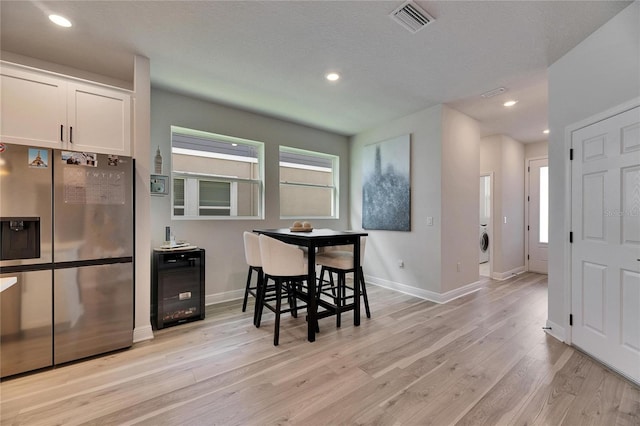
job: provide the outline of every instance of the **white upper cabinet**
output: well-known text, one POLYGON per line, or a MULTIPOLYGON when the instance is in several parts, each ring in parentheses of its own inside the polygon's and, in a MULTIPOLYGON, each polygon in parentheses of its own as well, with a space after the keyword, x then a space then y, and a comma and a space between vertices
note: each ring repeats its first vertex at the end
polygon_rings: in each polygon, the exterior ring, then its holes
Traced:
POLYGON ((99 152, 109 154, 130 155, 130 126, 131 100, 128 94, 80 83, 70 83, 67 91, 68 97, 68 118, 69 133, 68 138, 70 149, 81 151, 99 152))
POLYGON ((12 69, 3 65, 1 69, 1 115, 0 130, 2 142, 33 145, 51 148, 57 148, 62 146, 67 117, 66 106, 66 83, 57 78, 51 77, 28 71, 12 69))
POLYGON ((125 91, 79 81, 2 63, 0 71, 1 79, 1 113, 0 134, 2 142, 90 152, 131 156, 131 95, 125 91))

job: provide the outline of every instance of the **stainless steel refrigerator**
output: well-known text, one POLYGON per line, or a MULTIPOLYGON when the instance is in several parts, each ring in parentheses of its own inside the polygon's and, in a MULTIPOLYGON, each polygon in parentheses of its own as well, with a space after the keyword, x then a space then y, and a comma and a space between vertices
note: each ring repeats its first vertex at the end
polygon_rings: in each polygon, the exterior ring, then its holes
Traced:
POLYGON ((133 335, 134 286, 133 251, 133 160, 128 157, 58 150, 0 143, 0 285, 0 351, 0 378, 131 346, 133 335))

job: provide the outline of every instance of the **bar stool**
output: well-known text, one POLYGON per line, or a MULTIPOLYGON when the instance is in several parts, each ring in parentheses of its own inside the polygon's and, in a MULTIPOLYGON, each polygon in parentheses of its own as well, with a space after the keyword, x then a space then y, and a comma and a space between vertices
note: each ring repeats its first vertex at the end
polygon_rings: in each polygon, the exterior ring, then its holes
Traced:
POLYGON ((302 249, 295 246, 284 243, 276 239, 263 235, 259 235, 259 242, 264 278, 262 287, 265 291, 259 291, 259 305, 256 320, 256 326, 260 327, 263 306, 275 313, 274 340, 274 346, 279 345, 279 335, 280 317, 282 313, 292 312, 292 316, 297 317, 297 310, 307 306, 297 306, 296 298, 306 301, 301 290, 302 282, 307 280, 308 274, 307 260, 302 249), (270 279, 274 281, 275 295, 270 298, 264 285, 270 279), (282 308, 282 300, 285 296, 289 303, 289 309, 282 308), (274 306, 271 302, 275 302, 274 306))
MULTIPOLYGON (((341 327, 341 312, 352 309, 347 304, 348 299, 353 299, 355 293, 349 295, 345 294, 347 289, 354 290, 354 288, 346 285, 346 274, 354 272, 353 245, 337 246, 326 247, 320 252, 316 254, 316 264, 322 266, 316 295, 319 298, 323 295, 333 298, 336 309, 336 326, 341 327), (329 273, 329 281, 330 286, 329 290, 323 290, 325 272, 329 273), (334 272, 338 277, 336 285, 333 277, 334 272)), ((361 237, 360 244, 360 258, 359 283, 364 301, 366 314, 367 318, 371 318, 370 311, 362 267, 364 260, 364 254, 366 242, 366 237, 361 237)), ((354 304, 360 302, 354 300, 354 304)))
POLYGON ((256 305, 254 311, 254 326, 256 323, 258 310, 257 305, 258 296, 264 280, 264 276, 263 271, 260 252, 259 239, 258 235, 251 232, 244 231, 243 235, 245 255, 246 262, 249 266, 247 279, 243 301, 242 312, 245 312, 248 300, 248 296, 251 295, 256 298, 256 305), (257 281, 255 286, 251 286, 252 272, 257 271, 257 281))

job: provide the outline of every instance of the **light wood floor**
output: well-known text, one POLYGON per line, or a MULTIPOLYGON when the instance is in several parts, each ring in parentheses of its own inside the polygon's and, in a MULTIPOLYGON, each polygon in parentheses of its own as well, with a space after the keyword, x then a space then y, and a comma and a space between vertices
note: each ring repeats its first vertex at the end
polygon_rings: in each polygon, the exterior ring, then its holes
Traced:
POLYGON ((307 343, 304 316, 283 318, 279 347, 272 346, 273 318, 266 315, 260 330, 253 327, 251 313, 240 313, 240 301, 208 307, 206 320, 158 331, 154 340, 137 344, 131 349, 85 361, 3 381, 0 386, 2 424, 46 425, 70 424, 121 425, 135 424, 158 425, 347 425, 356 424, 379 425, 640 425, 640 389, 581 353, 555 340, 542 331, 546 318, 546 276, 527 273, 503 282, 488 281, 485 288, 443 306, 369 285, 372 318, 353 328, 351 314, 344 315, 342 329, 336 329, 333 317, 320 321, 321 333, 315 343, 307 343))

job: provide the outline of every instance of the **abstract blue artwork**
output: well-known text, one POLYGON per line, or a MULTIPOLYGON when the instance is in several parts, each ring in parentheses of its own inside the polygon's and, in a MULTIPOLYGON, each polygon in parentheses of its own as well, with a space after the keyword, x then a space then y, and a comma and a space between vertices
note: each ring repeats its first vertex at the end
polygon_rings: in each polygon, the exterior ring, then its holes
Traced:
POLYGON ((404 135, 364 147, 363 154, 363 192, 362 225, 363 229, 378 230, 410 231, 410 214, 411 210, 410 199, 410 135, 404 135))

